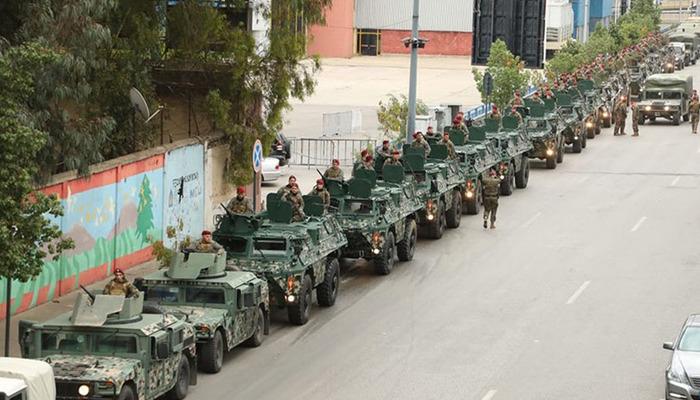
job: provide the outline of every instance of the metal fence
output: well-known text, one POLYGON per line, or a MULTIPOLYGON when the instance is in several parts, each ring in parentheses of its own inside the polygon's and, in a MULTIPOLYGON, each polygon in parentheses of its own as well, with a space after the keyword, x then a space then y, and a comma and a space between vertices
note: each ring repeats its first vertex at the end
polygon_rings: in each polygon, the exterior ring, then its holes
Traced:
POLYGON ((371 139, 354 139, 332 138, 290 138, 291 142, 291 164, 310 167, 313 166, 329 166, 332 159, 339 159, 342 165, 352 165, 357 154, 367 147, 374 148, 377 146, 377 140, 371 139))

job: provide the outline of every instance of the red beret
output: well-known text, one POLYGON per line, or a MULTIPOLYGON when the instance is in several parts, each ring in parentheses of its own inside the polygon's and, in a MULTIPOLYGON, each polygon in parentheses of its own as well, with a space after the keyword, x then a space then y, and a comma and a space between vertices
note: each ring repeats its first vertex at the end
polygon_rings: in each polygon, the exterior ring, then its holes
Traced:
POLYGON ((417 138, 419 133, 417 132, 412 135, 413 138, 417 138))
POLYGON ((399 150, 395 149, 392 151, 392 154, 400 154, 399 150))
POLYGON ((316 183, 318 184, 316 185, 322 185, 324 184, 324 180, 322 179, 317 179, 316 183))
POLYGON ((245 192, 245 187, 241 186, 237 187, 237 193, 240 194, 246 193, 245 192))
POLYGON ((211 231, 207 230, 203 230, 201 234, 204 235, 211 235, 211 231))
POLYGON ((383 140, 383 144, 388 144, 391 142, 388 140, 383 140))
POLYGON ((332 162, 334 164, 338 164, 340 163, 339 159, 333 159, 332 162))
POLYGON ((115 275, 119 273, 119 274, 123 274, 123 272, 120 268, 116 268, 113 273, 115 274, 115 275))

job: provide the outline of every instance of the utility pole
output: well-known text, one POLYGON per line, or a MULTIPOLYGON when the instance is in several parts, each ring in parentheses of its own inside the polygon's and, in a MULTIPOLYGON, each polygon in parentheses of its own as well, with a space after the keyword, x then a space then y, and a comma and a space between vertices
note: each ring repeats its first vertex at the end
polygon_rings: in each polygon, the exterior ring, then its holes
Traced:
POLYGON ((584 23, 583 42, 587 42, 587 41, 589 37, 589 32, 590 26, 589 28, 590 14, 590 0, 584 0, 584 23))
POLYGON ((407 124, 406 139, 406 143, 409 144, 412 142, 412 136, 415 132, 417 85, 417 68, 419 41, 418 35, 419 17, 419 0, 414 0, 413 11, 412 34, 409 43, 411 47, 410 73, 409 92, 409 112, 407 124))

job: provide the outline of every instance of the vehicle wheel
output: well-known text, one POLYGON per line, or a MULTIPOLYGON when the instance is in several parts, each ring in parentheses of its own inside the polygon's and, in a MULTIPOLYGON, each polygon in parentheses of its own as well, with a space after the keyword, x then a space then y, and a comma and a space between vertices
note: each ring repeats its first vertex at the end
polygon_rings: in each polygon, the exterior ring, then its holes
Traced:
POLYGON ((556 155, 556 162, 558 163, 562 163, 563 161, 565 149, 564 150, 564 145, 565 144, 561 143, 556 155))
POLYGON ((395 246, 394 236, 392 232, 388 232, 384 245, 381 256, 374 259, 374 264, 376 273, 382 275, 386 275, 390 274, 394 264, 395 246))
POLYGON ((452 205, 451 209, 447 211, 446 216, 446 227, 452 229, 460 227, 462 212, 461 193, 458 191, 452 191, 452 205))
POLYGON ((581 147, 585 149, 587 145, 587 139, 586 135, 582 135, 580 136, 581 140, 581 147))
POLYGON ((594 136, 597 135, 599 135, 601 132, 601 123, 599 122, 597 123, 596 123, 594 131, 594 136))
POLYGON ((603 127, 606 128, 610 128, 612 124, 611 123, 611 118, 608 118, 604 120, 603 127))
POLYGON ((316 292, 318 303, 320 306, 327 307, 334 306, 339 288, 340 278, 339 263, 337 258, 334 258, 327 263, 325 277, 323 282, 317 287, 316 292))
POLYGON ((406 222, 405 236, 403 240, 397 244, 397 254, 400 261, 408 261, 412 260, 414 255, 417 239, 417 226, 415 220, 411 219, 406 222))
POLYGON ((438 206, 437 215, 437 219, 432 223, 428 225, 427 230, 427 237, 431 239, 440 239, 443 235, 445 230, 446 224, 446 220, 444 207, 441 201, 438 206))
POLYGON ((166 397, 170 400, 182 400, 186 398, 188 391, 189 387, 190 373, 190 367, 186 356, 183 354, 181 358, 177 373, 175 386, 169 391, 167 393, 166 397))
POLYGON ((572 146, 572 152, 575 153, 581 153, 582 149, 582 140, 580 136, 578 140, 574 140, 572 146))
POLYGON ((202 371, 208 373, 218 373, 221 369, 223 364, 224 344, 223 336, 222 336, 221 331, 217 330, 211 340, 201 345, 199 353, 199 364, 202 371))
POLYGON ((463 206, 463 210, 465 214, 472 215, 476 215, 480 213, 482 202, 482 198, 481 181, 477 179, 476 186, 474 191, 474 195, 471 199, 467 199, 463 206))
POLYGON ((288 317, 291 323, 297 325, 303 325, 307 323, 309 318, 312 299, 312 286, 311 277, 307 274, 303 277, 303 282, 299 296, 298 302, 287 307, 288 317))
POLYGON ((250 338, 246 339, 245 345, 249 347, 259 347, 262 343, 264 339, 265 325, 265 315, 262 308, 258 307, 257 310, 254 330, 250 338))
POLYGON ((551 157, 547 157, 546 160, 546 168, 549 169, 556 169, 557 162, 556 161, 558 157, 557 155, 552 155, 551 157))
POLYGON ((596 134, 596 128, 588 128, 586 131, 586 137, 589 139, 594 139, 596 134))
POLYGON ((136 400, 136 396, 131 386, 125 384, 122 388, 118 398, 118 400, 136 400))
POLYGON ((684 122, 688 122, 690 118, 690 116, 688 112, 687 114, 683 115, 683 120, 684 122))
POLYGON ((656 117, 651 117, 648 119, 652 122, 655 122, 656 121, 656 117))
POLYGON ((529 164, 529 160, 527 156, 523 155, 522 160, 522 165, 520 171, 517 171, 515 177, 515 186, 519 189, 523 189, 527 187, 529 180, 530 169, 529 164))
POLYGON ((500 184, 500 194, 504 196, 510 196, 513 192, 514 187, 515 183, 515 169, 512 162, 509 166, 508 174, 500 184))
POLYGON ((680 125, 680 113, 675 113, 673 117, 673 125, 680 125))

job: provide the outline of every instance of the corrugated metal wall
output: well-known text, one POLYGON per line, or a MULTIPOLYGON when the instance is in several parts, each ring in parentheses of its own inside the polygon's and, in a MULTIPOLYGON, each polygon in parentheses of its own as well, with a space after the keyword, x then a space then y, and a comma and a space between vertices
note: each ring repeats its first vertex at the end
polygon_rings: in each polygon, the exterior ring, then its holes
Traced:
MULTIPOLYGON (((355 27, 359 29, 411 30, 412 18, 413 0, 356 0, 356 6, 355 27)), ((474 0, 420 0, 420 30, 429 31, 466 32, 472 32, 473 8, 474 0)))

